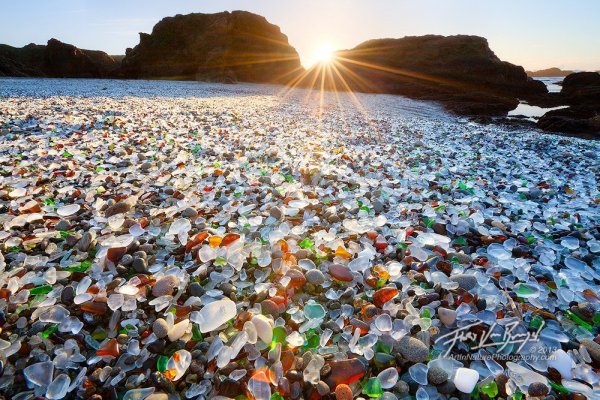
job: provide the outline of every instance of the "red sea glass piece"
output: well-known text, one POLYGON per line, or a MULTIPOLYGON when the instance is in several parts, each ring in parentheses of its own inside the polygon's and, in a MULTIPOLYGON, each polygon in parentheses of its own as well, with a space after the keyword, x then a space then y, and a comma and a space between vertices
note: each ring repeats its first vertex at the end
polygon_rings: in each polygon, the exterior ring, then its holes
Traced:
POLYGON ((332 277, 340 281, 350 282, 353 280, 353 276, 349 268, 344 266, 340 264, 331 264, 328 269, 332 277))
POLYGON ((292 351, 288 350, 284 350, 281 354, 281 360, 282 366, 284 373, 290 370, 293 366, 295 359, 294 353, 292 351))
POLYGON ((232 233, 229 233, 225 235, 222 240, 221 245, 225 247, 228 246, 240 238, 240 235, 232 233))
POLYGON ((381 250, 385 249, 388 245, 388 244, 384 237, 380 235, 379 235, 376 239, 374 244, 376 249, 381 250))
POLYGON ((107 356, 118 357, 119 355, 119 346, 117 341, 114 337, 113 339, 111 339, 99 348, 96 352, 97 356, 105 357, 107 356))
POLYGON ((385 287, 378 290, 374 293, 373 298, 374 305, 380 308, 387 302, 398 295, 399 291, 395 288, 391 287, 385 287))
POLYGON ((89 313, 98 315, 102 315, 106 314, 107 308, 107 304, 105 303, 95 302, 90 301, 83 303, 81 306, 81 310, 89 313))
POLYGON ((208 236, 208 232, 201 232, 194 236, 195 237, 187 242, 186 247, 186 253, 188 253, 195 247, 203 242, 208 236))
POLYGON ((112 248, 108 249, 107 254, 107 259, 111 261, 111 262, 115 264, 125 255, 127 251, 126 247, 119 247, 117 248, 112 248))
POLYGON ((334 361, 330 362, 331 372, 325 380, 331 390, 335 389, 338 384, 349 384, 359 380, 366 374, 366 369, 363 363, 357 359, 348 359, 350 360, 334 361))
POLYGON ((306 284, 306 279, 303 273, 297 270, 291 269, 286 273, 286 277, 287 276, 291 279, 288 285, 288 287, 300 287, 306 284))

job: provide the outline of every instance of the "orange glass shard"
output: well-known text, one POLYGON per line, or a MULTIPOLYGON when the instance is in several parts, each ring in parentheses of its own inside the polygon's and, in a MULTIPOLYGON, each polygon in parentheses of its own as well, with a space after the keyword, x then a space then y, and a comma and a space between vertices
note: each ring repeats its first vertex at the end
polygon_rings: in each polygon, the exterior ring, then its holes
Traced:
POLYGON ((167 369, 164 374, 167 378, 167 379, 172 380, 174 379, 177 373, 178 372, 174 369, 167 369))
MULTIPOLYGON (((600 301, 600 297, 598 297, 598 295, 590 289, 585 289, 583 292, 583 297, 588 301, 593 303, 597 303, 600 301)), ((556 284, 553 282, 552 282, 552 283, 556 284)))
POLYGON ((192 239, 186 244, 186 250, 185 248, 186 253, 188 253, 195 247, 203 242, 208 236, 208 232, 203 232, 199 233, 192 239))
POLYGON ((98 315, 102 315, 106 314, 107 310, 107 304, 105 303, 95 302, 90 301, 83 303, 81 306, 81 310, 92 314, 98 315))
POLYGON ((374 293, 373 297, 373 301, 376 306, 380 308, 387 302, 397 296, 399 292, 396 288, 390 287, 385 287, 378 290, 374 293))
POLYGON ((373 288, 377 286, 378 280, 378 278, 372 275, 369 275, 366 279, 365 277, 365 282, 368 286, 373 287, 373 288))
POLYGON ((387 248, 388 244, 384 237, 380 235, 375 239, 375 248, 379 250, 383 250, 383 249, 387 248))
POLYGON ((307 283, 305 282, 307 281, 303 273, 297 270, 291 269, 285 274, 291 279, 288 285, 288 287, 300 287, 307 283))
POLYGON ((367 235, 373 242, 376 239, 379 234, 377 232, 373 231, 369 231, 368 233, 367 231, 367 235))
POLYGON ((209 244, 212 248, 216 248, 217 247, 221 244, 222 240, 223 239, 219 236, 211 236, 209 239, 209 244))
POLYGON ((387 270, 382 265, 378 265, 374 267, 374 271, 380 279, 386 279, 386 280, 390 278, 390 276, 387 270))
POLYGON ((222 242, 221 241, 221 246, 228 246, 240 238, 240 235, 232 233, 231 233, 224 235, 222 242))
POLYGON ((350 260, 352 257, 352 255, 345 249, 341 246, 338 246, 338 247, 335 252, 335 255, 346 260, 350 260))
POLYGON ((276 243, 280 246, 282 252, 285 253, 287 253, 289 251, 289 247, 286 241, 284 240, 280 240, 276 243))
POLYGON ((294 363, 295 359, 294 353, 292 351, 288 350, 284 350, 281 354, 281 361, 284 372, 286 372, 291 369, 294 363))
POLYGON ((297 265, 297 261, 296 257, 292 254, 291 253, 287 253, 283 255, 282 260, 290 265, 295 266, 297 265))

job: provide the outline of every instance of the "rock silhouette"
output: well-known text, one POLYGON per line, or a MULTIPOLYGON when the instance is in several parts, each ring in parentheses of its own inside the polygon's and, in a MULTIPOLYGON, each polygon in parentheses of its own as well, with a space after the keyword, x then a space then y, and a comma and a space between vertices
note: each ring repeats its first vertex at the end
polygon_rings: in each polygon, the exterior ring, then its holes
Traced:
POLYGON ((0 45, 0 76, 72 78, 99 78, 111 76, 120 65, 112 57, 102 51, 86 50, 80 49, 70 44, 64 43, 56 39, 50 39, 46 45, 29 44, 21 48, 17 48, 6 45, 0 45))
POLYGON ((318 74, 324 74, 323 84, 326 89, 398 94, 415 98, 441 101, 449 110, 462 114, 482 114, 486 115, 503 114, 516 107, 519 99, 529 99, 545 95, 547 91, 543 83, 528 78, 523 68, 500 60, 489 47, 486 38, 462 35, 452 36, 427 35, 407 37, 396 39, 380 39, 367 41, 352 49, 337 52, 335 62, 331 65, 318 65, 312 68, 300 82, 301 86, 322 85, 318 74))
POLYGON ((568 75, 563 82, 560 94, 560 99, 563 104, 569 105, 569 107, 557 110, 550 111, 540 118, 537 124, 543 130, 554 132, 560 132, 576 134, 587 134, 597 138, 600 131, 600 74, 596 72, 581 72, 568 75))
POLYGON ((140 33, 140 43, 132 49, 127 49, 121 71, 122 76, 128 78, 197 80, 227 82, 274 82, 285 83, 292 75, 303 71, 298 54, 278 27, 268 22, 264 17, 244 11, 235 11, 212 14, 196 13, 165 18, 155 25, 151 34, 140 33))

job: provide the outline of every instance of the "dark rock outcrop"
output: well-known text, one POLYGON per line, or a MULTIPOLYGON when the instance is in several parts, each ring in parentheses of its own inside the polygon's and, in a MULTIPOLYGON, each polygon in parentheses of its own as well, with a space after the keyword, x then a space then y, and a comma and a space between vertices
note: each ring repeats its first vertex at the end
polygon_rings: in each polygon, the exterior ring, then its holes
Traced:
POLYGON ((0 76, 76 78, 97 78, 108 77, 118 68, 118 64, 112 57, 101 51, 83 50, 55 39, 50 39, 46 45, 30 44, 21 48, 17 48, 6 45, 0 45, 0 76))
POLYGON ((303 86, 321 86, 321 79, 317 76, 325 71, 324 88, 332 90, 348 90, 366 92, 399 94, 415 98, 440 101, 450 110, 459 114, 476 115, 501 115, 516 107, 519 99, 531 99, 545 95, 547 91, 543 83, 528 78, 523 68, 500 60, 489 47, 486 38, 465 35, 449 36, 429 35, 396 39, 380 39, 367 41, 350 50, 336 52, 335 61, 329 65, 317 65, 310 70, 301 82, 303 86))
POLYGON ((295 49, 288 44, 288 40, 278 27, 268 22, 264 17, 243 11, 235 11, 212 14, 204 14, 198 13, 164 18, 155 25, 151 34, 140 33, 140 43, 132 49, 128 49, 122 63, 121 73, 123 77, 130 78, 198 80, 228 82, 240 81, 247 82, 288 82, 296 74, 302 72, 299 57, 295 49))
POLYGON ((579 72, 567 76, 562 83, 562 87, 561 94, 568 104, 574 105, 587 104, 593 104, 600 105, 600 74, 596 72, 579 72))
POLYGON ((577 107, 570 107, 557 110, 549 111, 538 120, 537 126, 542 129, 549 132, 555 132, 572 134, 589 137, 594 137, 598 138, 600 133, 600 111, 597 109, 577 107))
POLYGON ((560 95, 563 104, 569 105, 568 108, 550 111, 540 118, 537 124, 541 129, 552 132, 558 132, 581 135, 585 135, 596 138, 600 137, 600 74, 595 72, 582 72, 569 75, 564 79, 560 95))
POLYGON ((46 46, 38 45, 32 43, 20 48, 16 48, 5 44, 0 45, 0 76, 14 76, 18 77, 37 76, 45 76, 42 67, 44 63, 44 54, 46 46))

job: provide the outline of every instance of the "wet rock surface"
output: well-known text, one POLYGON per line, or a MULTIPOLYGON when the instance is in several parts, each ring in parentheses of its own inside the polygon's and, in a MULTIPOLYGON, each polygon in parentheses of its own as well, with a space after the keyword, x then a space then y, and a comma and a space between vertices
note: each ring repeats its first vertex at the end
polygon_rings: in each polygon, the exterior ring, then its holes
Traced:
POLYGON ((572 134, 577 134, 596 139, 600 138, 600 74, 596 72, 577 72, 569 75, 564 79, 559 97, 562 104, 566 104, 570 107, 548 112, 538 121, 537 126, 546 131, 567 133, 572 134))
POLYGON ((0 224, 0 390, 6 398, 91 399, 328 398, 441 399, 476 395, 482 398, 564 397, 595 398, 599 389, 600 249, 597 145, 593 142, 486 126, 454 118, 427 104, 390 96, 321 94, 257 85, 205 85, 179 82, 45 81, 4 79, 0 87, 0 224))

